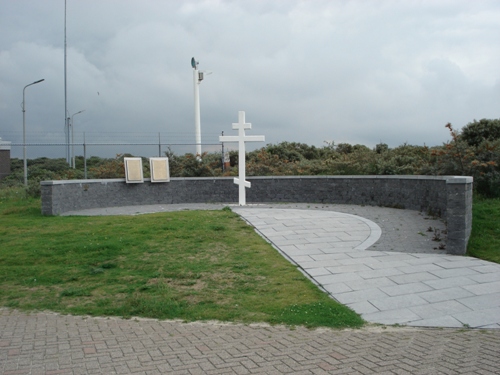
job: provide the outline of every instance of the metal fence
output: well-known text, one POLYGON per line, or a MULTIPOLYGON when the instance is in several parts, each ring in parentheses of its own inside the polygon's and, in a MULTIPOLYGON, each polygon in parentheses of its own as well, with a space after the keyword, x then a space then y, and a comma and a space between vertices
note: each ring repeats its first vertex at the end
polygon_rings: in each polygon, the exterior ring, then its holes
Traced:
MULTIPOLYGON (((113 158, 118 155, 129 154, 136 156, 147 157, 165 156, 165 152, 181 155, 188 153, 196 154, 196 144, 188 141, 188 138, 194 138, 192 133, 130 132, 97 132, 75 133, 71 143, 65 143, 66 136, 63 132, 59 133, 30 133, 26 140, 26 145, 22 141, 22 132, 6 132, 2 131, 0 135, 3 141, 11 141, 11 158, 23 158, 23 151, 26 146, 27 159, 35 159, 40 157, 59 158, 65 158, 69 165, 74 168, 78 157, 83 157, 84 163, 85 179, 87 174, 86 161, 93 156, 104 158, 113 158)), ((223 143, 219 142, 218 134, 211 133, 205 136, 202 145, 202 152, 215 153, 221 155, 221 164, 225 148, 223 143)))
MULTIPOLYGON (((22 132, 8 132, 2 131, 0 135, 4 141, 11 141, 11 157, 23 158, 23 147, 26 146, 29 159, 40 157, 65 158, 69 163, 76 156, 96 156, 104 158, 110 158, 120 154, 130 154, 147 157, 154 156, 163 156, 166 150, 178 155, 197 152, 192 133, 153 132, 95 132, 75 133, 71 138, 70 144, 66 142, 66 137, 64 133, 33 132, 26 135, 26 144, 22 143, 22 132)), ((221 152, 222 145, 219 141, 219 133, 211 133, 203 136, 202 141, 202 151, 211 153, 216 152, 221 152)))

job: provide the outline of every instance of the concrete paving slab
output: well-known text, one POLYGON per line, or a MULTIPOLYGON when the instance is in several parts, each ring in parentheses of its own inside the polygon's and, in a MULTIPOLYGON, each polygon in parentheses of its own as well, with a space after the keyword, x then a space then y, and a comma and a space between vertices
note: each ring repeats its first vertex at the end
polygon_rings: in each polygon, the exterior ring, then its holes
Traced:
POLYGON ((310 256, 308 255, 297 255, 291 258, 296 262, 306 263, 307 262, 312 262, 316 260, 315 258, 317 255, 310 256))
POLYGON ((412 326, 419 327, 438 327, 451 328, 459 326, 463 326, 463 323, 456 319, 451 316, 443 316, 437 317, 427 319, 417 320, 412 322, 412 326))
MULTIPOLYGON (((302 268, 308 270, 310 273, 309 269, 315 269, 319 267, 323 268, 326 267, 338 267, 342 265, 338 260, 333 259, 330 259, 326 260, 314 260, 302 262, 301 265, 302 268)), ((325 269, 326 272, 330 273, 331 272, 325 269)))
MULTIPOLYGON (((328 245, 331 243, 333 243, 345 241, 345 239, 343 239, 339 236, 327 235, 329 236, 326 235, 322 236, 311 236, 308 238, 308 242, 312 244, 320 244, 318 245, 324 244, 328 245)), ((362 241, 366 238, 364 237, 358 236, 360 237, 353 236, 351 236, 346 240, 351 241, 362 241)), ((299 235, 296 236, 303 236, 303 234, 299 235)))
POLYGON ((358 281, 363 279, 358 275, 354 273, 349 273, 333 274, 329 273, 328 275, 324 275, 314 278, 319 284, 320 285, 324 285, 337 283, 357 280, 358 281))
POLYGON ((426 300, 423 299, 417 295, 411 295, 402 295, 387 297, 383 297, 378 299, 375 297, 371 297, 367 300, 371 303, 381 311, 397 310, 420 305, 426 304, 426 300))
POLYGON ((463 285, 462 288, 476 295, 481 295, 490 294, 492 290, 500 290, 500 280, 499 282, 495 282, 479 284, 471 285, 463 285))
POLYGON ((500 276, 497 272, 498 270, 496 266, 497 265, 491 264, 493 265, 484 265, 484 262, 483 265, 479 266, 475 266, 469 267, 473 270, 477 272, 496 276, 498 281, 500 281, 500 276))
POLYGON ((344 273, 355 272, 359 274, 363 277, 363 274, 369 271, 373 271, 370 267, 364 264, 358 264, 342 265, 337 263, 337 264, 328 265, 324 264, 327 269, 331 274, 344 273))
POLYGON ((389 296, 393 296, 410 294, 413 295, 413 294, 431 290, 433 290, 432 288, 422 283, 411 283, 407 284, 392 286, 388 286, 382 287, 379 289, 389 296))
POLYGON ((421 272, 419 273, 405 274, 393 276, 390 277, 391 280, 398 284, 404 284, 418 282, 425 282, 427 281, 439 279, 438 277, 430 273, 426 272, 421 272))
POLYGON ((381 311, 373 313, 363 314, 363 318, 371 322, 381 324, 407 324, 407 322, 418 321, 422 319, 416 314, 409 309, 405 309, 401 309, 389 310, 381 311))
POLYGON ((308 276, 309 275, 313 277, 330 274, 328 270, 327 269, 322 267, 317 267, 319 268, 304 268, 307 269, 308 276))
POLYGON ((339 294, 352 291, 352 289, 344 283, 338 282, 337 283, 329 284, 324 284, 322 285, 325 290, 332 294, 338 295, 339 294))
POLYGON ((318 254, 312 255, 310 257, 315 260, 325 260, 325 261, 329 259, 340 260, 352 259, 352 258, 340 249, 336 249, 338 250, 335 252, 331 252, 327 253, 323 252, 322 254, 318 254))
POLYGON ((453 317, 460 321, 464 325, 472 327, 480 327, 489 325, 494 324, 498 324, 498 318, 500 315, 500 307, 488 309, 477 311, 478 310, 466 312, 453 314, 453 317))
MULTIPOLYGON (((436 317, 447 316, 451 316, 457 313, 471 312, 472 310, 464 305, 456 301, 452 301, 448 300, 448 301, 427 304, 411 307, 410 310, 414 312, 421 317, 425 319, 431 319, 436 317)), ((418 325, 421 326, 421 324, 418 325)))
POLYGON ((439 279, 424 281, 424 283, 428 285, 434 289, 446 289, 451 288, 456 286, 460 286, 467 289, 467 286, 478 284, 479 283, 468 277, 460 276, 462 277, 454 277, 443 279, 439 279))
POLYGON ((474 310, 479 310, 500 307, 500 292, 497 291, 492 289, 492 293, 478 296, 460 298, 456 300, 461 303, 474 310))
POLYGON ((397 267, 397 269, 405 274, 410 274, 415 273, 426 272, 442 270, 443 268, 435 264, 422 264, 418 265, 411 265, 401 266, 397 267))
POLYGON ((491 282, 500 281, 500 273, 494 270, 497 268, 492 268, 492 269, 491 273, 484 274, 480 274, 468 275, 467 277, 477 282, 483 283, 487 283, 491 282))
POLYGON ((368 301, 380 310, 383 310, 372 301, 376 301, 380 299, 384 299, 389 296, 378 288, 370 288, 368 289, 364 289, 355 291, 351 291, 342 293, 338 293, 335 295, 335 299, 344 304, 348 305, 359 302, 368 301))
POLYGON ((458 277, 463 276, 465 276, 476 275, 480 273, 468 267, 463 267, 459 268, 448 269, 434 270, 429 272, 440 278, 458 277))
POLYGON ((380 312, 380 310, 378 309, 369 302, 367 301, 363 301, 359 302, 351 303, 349 306, 351 309, 365 316, 369 314, 380 312))
MULTIPOLYGON (((398 261, 389 261, 385 262, 383 257, 380 257, 380 259, 374 259, 373 263, 370 263, 370 267, 375 270, 386 269, 391 269, 399 267, 403 267, 408 266, 408 262, 398 261)), ((360 260, 364 260, 367 258, 363 258, 360 260)))
POLYGON ((440 302, 450 300, 456 300, 460 299, 474 296, 474 294, 460 287, 452 287, 454 288, 443 289, 424 292, 418 293, 418 296, 422 298, 431 303, 440 302))
POLYGON ((438 261, 434 263, 437 266, 446 269, 463 268, 465 267, 473 269, 477 272, 481 272, 480 270, 485 267, 485 272, 492 272, 489 266, 484 266, 479 259, 473 260, 467 259, 463 260, 453 259, 445 259, 447 260, 438 261))
MULTIPOLYGON (((381 277, 374 279, 370 279, 370 285, 373 287, 380 288, 390 286, 395 286, 399 285, 393 282, 393 281, 386 277, 381 277)), ((361 290, 366 289, 367 285, 367 283, 365 279, 358 279, 360 280, 350 281, 346 282, 346 286, 347 284, 351 289, 356 290, 361 290)))
POLYGON ((391 268, 383 268, 381 269, 375 269, 373 270, 360 272, 359 274, 362 278, 366 280, 384 277, 394 276, 401 275, 405 274, 397 269, 391 268))

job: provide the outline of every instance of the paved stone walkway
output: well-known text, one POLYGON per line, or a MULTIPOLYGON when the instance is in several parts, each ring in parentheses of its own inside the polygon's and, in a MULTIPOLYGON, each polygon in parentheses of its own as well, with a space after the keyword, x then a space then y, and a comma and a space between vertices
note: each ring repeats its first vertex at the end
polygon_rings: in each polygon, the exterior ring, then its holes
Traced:
MULTIPOLYGON (((316 283, 337 300, 361 314, 364 319, 372 323, 395 324, 429 327, 453 327, 500 328, 500 265, 474 258, 443 254, 432 240, 418 242, 415 238, 424 236, 425 226, 432 222, 431 227, 440 227, 441 223, 405 210, 378 209, 386 215, 379 215, 402 232, 400 241, 393 241, 394 234, 379 242, 383 230, 374 222, 359 216, 326 210, 246 206, 233 209, 250 223, 270 242, 316 283), (390 215, 394 215, 399 219, 397 223, 390 215)), ((367 212, 371 208, 362 208, 367 212)))

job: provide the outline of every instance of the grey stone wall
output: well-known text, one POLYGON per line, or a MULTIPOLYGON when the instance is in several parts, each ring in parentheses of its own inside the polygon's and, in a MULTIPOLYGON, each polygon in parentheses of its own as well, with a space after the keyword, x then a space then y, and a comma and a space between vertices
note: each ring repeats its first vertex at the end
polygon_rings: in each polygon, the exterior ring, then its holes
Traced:
POLYGON ((472 227, 472 177, 458 177, 454 179, 447 180, 447 206, 445 219, 446 219, 448 235, 447 245, 448 253, 455 254, 465 254, 472 227))
MULTIPOLYGON (((271 203, 284 202, 371 205, 416 210, 444 218, 447 223, 448 231, 447 252, 454 254, 464 254, 470 234, 472 221, 472 178, 447 176, 320 176, 282 176, 278 177, 248 177, 252 187, 246 190, 246 203, 271 203)), ((124 179, 95 180, 46 181, 41 183, 42 197, 42 213, 46 215, 55 215, 70 211, 101 207, 159 204, 194 203, 238 203, 238 188, 233 182, 233 178, 172 178, 169 183, 151 183, 147 178, 143 184, 127 184, 124 179)))
POLYGON ((11 142, 7 142, 2 140, 2 138, 0 138, 0 180, 9 175, 11 171, 10 154, 11 146, 11 142))
POLYGON ((11 170, 10 169, 10 151, 6 150, 0 150, 0 180, 9 175, 11 170))

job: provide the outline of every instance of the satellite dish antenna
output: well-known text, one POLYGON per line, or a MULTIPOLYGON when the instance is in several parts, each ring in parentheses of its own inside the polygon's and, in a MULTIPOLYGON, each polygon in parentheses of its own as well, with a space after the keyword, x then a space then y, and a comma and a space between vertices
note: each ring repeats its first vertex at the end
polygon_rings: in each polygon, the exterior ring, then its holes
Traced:
POLYGON ((191 61, 191 65, 195 70, 196 68, 197 62, 196 62, 194 57, 192 57, 191 61))

